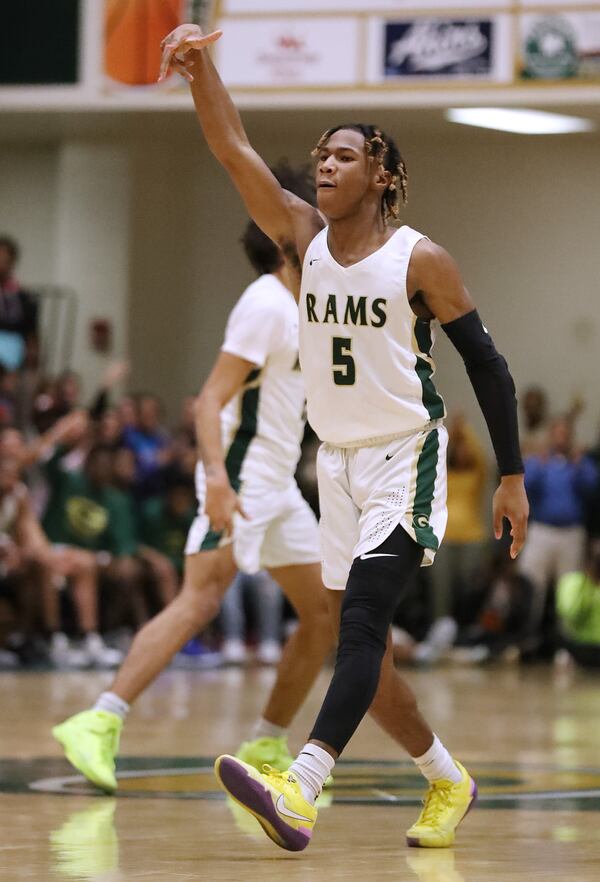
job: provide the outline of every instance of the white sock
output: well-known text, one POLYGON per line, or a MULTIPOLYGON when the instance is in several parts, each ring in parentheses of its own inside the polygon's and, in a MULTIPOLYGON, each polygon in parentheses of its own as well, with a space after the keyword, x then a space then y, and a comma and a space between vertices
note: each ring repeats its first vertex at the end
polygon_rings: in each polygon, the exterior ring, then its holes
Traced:
POLYGON ((289 769, 297 778, 304 798, 313 805, 321 791, 325 781, 334 768, 335 760, 327 751, 311 743, 307 743, 289 769))
POLYGON ((118 715, 123 721, 130 709, 129 704, 122 699, 115 693, 108 691, 102 693, 97 700, 93 708, 95 710, 100 710, 112 713, 118 715))
POLYGON ((421 772, 429 782, 432 782, 444 779, 457 783, 461 781, 462 775, 451 756, 436 735, 434 735, 434 740, 432 745, 426 753, 419 757, 413 757, 413 760, 421 772))
POLYGON ((276 738, 285 737, 287 734, 287 728, 271 723, 263 717, 260 717, 255 723, 251 731, 251 740, 262 738, 276 738))

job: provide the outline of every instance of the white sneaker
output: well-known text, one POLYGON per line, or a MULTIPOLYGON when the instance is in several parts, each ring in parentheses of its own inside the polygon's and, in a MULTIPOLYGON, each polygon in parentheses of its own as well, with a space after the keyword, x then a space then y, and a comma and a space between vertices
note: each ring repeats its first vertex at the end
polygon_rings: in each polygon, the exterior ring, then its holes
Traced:
POLYGON ((280 661, 282 653, 281 645, 277 641, 271 640, 264 641, 259 644, 256 651, 256 658, 259 663, 268 666, 276 666, 280 661))
POLYGON ((458 629, 456 621, 451 616, 445 616, 434 621, 425 637, 424 641, 416 646, 414 657, 417 662, 428 664, 435 663, 453 644, 456 638, 458 629))
POLYGON ((226 639, 221 648, 221 652, 223 663, 229 665, 243 665, 247 663, 248 659, 248 652, 245 644, 241 639, 226 639))
POLYGON ((0 669, 14 669, 19 667, 20 663, 18 655, 10 650, 0 649, 0 669))
POLYGON ((83 644, 83 650, 87 657, 89 663, 98 668, 115 668, 119 666, 123 659, 123 654, 118 650, 107 647, 102 638, 97 632, 90 632, 85 636, 83 644))
POLYGON ((79 669, 84 668, 90 663, 87 655, 84 651, 73 648, 67 636, 62 632, 57 632, 51 635, 49 655, 51 661, 54 666, 60 669, 79 669))

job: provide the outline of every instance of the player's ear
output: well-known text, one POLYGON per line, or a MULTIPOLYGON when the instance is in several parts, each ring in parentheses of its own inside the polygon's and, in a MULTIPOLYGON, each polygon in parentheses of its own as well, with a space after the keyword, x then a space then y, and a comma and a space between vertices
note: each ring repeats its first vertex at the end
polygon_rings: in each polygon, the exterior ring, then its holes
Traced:
POLYGON ((373 182, 377 189, 381 189, 383 191, 387 190, 392 181, 392 176, 391 172, 387 170, 380 164, 377 169, 374 177, 373 182))

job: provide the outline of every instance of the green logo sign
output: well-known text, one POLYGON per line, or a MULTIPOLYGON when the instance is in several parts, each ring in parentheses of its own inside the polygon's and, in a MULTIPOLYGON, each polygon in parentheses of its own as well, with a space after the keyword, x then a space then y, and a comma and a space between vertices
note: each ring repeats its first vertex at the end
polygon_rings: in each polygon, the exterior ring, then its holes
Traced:
POLYGON ((577 47, 577 38, 574 30, 567 20, 558 16, 554 16, 537 20, 526 37, 524 47, 524 53, 525 63, 522 77, 549 79, 566 79, 578 75, 579 61, 577 47))

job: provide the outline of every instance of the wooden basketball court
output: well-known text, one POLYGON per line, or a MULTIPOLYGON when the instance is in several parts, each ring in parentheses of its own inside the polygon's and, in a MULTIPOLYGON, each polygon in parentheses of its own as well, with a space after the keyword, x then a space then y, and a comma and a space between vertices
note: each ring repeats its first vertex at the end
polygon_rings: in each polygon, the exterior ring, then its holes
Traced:
MULTIPOLYGON (((405 756, 369 721, 364 722, 337 769, 333 792, 322 807, 312 845, 296 856, 276 848, 245 814, 235 814, 215 784, 210 761, 217 753, 234 750, 256 716, 273 676, 270 671, 167 672, 137 704, 126 725, 121 747, 120 790, 116 799, 97 795, 65 762, 48 731, 53 723, 91 704, 111 676, 97 673, 0 674, 1 739, 0 780, 0 880, 93 880, 103 882, 210 880, 312 882, 343 880, 422 880, 426 882, 475 882, 523 880, 596 881, 600 857, 600 680, 580 672, 555 672, 546 668, 448 669, 407 674, 433 727, 477 778, 482 798, 466 820, 454 849, 435 851, 407 849, 403 833, 415 818, 423 785, 405 756)), ((329 676, 325 674, 292 731, 292 747, 297 747, 312 722, 329 676)))

